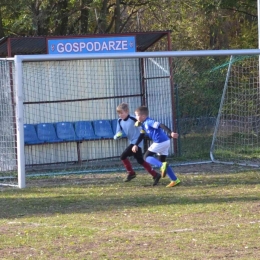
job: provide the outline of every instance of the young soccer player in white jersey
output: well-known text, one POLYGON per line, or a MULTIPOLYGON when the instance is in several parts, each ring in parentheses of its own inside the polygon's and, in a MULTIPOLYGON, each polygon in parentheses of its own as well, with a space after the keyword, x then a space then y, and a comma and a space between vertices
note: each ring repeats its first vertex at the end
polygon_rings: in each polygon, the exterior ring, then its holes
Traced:
POLYGON ((141 126, 142 129, 138 139, 132 149, 134 153, 137 152, 139 148, 138 147, 139 144, 144 138, 146 132, 149 138, 153 140, 153 144, 149 147, 144 156, 145 161, 152 165, 156 165, 156 166, 160 167, 162 177, 165 177, 166 172, 171 181, 166 187, 173 187, 180 183, 180 180, 176 176, 171 168, 166 161, 166 157, 167 157, 170 145, 170 139, 168 135, 173 138, 178 138, 178 133, 172 132, 169 128, 162 124, 149 117, 149 109, 145 106, 139 106, 135 111, 136 118, 138 122, 134 125, 141 126), (159 160, 154 157, 155 153, 159 156, 159 160))
POLYGON ((132 167, 131 163, 128 159, 128 157, 133 156, 141 166, 142 165, 152 176, 153 178, 153 186, 157 185, 161 177, 161 174, 156 172, 151 166, 150 164, 146 162, 143 158, 142 151, 143 142, 141 140, 138 144, 138 149, 135 151, 132 150, 133 146, 135 145, 140 134, 140 128, 135 127, 135 123, 138 122, 134 116, 129 114, 129 107, 127 103, 123 103, 118 105, 116 109, 119 117, 117 124, 116 134, 113 139, 118 139, 122 137, 122 130, 126 135, 129 142, 129 146, 124 150, 120 157, 123 164, 128 173, 128 174, 125 180, 127 182, 131 180, 136 177, 136 174, 132 167))

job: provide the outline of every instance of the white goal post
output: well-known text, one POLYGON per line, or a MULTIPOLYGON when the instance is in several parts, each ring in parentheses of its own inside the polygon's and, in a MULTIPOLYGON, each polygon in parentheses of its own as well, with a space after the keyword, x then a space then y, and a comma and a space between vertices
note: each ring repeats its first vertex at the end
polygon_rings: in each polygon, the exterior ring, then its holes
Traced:
MULTIPOLYGON (((12 58, 1 59, 1 74, 3 78, 0 85, 1 89, 2 100, 10 102, 5 110, 10 108, 15 110, 10 114, 10 124, 6 125, 6 115, 0 112, 1 127, 6 126, 6 130, 1 132, 0 153, 0 167, 1 177, 5 181, 0 181, 0 185, 12 185, 21 188, 26 187, 26 177, 29 172, 39 175, 73 173, 92 173, 107 170, 114 171, 122 168, 118 158, 127 144, 127 140, 123 139, 118 142, 113 141, 111 136, 98 136, 82 139, 76 135, 74 140, 49 137, 44 142, 41 135, 38 142, 31 142, 31 131, 27 137, 25 132, 31 127, 38 134, 45 127, 52 127, 56 132, 60 125, 63 135, 69 128, 71 124, 76 131, 77 126, 90 122, 95 131, 95 123, 110 123, 113 129, 113 123, 117 116, 115 108, 120 102, 126 102, 130 104, 131 114, 138 105, 148 105, 151 116, 159 120, 180 133, 180 138, 177 144, 173 142, 170 155, 188 155, 184 163, 219 162, 225 162, 225 156, 230 157, 228 153, 237 153, 228 149, 236 143, 256 148, 256 152, 260 150, 259 131, 254 132, 248 122, 254 120, 253 124, 256 128, 260 116, 260 112, 257 107, 254 114, 254 106, 259 100, 259 75, 251 75, 254 79, 246 87, 242 100, 252 98, 242 109, 249 108, 248 112, 240 116, 241 110, 232 110, 229 105, 233 103, 232 94, 244 87, 250 76, 250 70, 259 71, 257 62, 260 50, 225 50, 142 52, 120 54, 19 55, 12 58), (213 75, 207 65, 209 61, 216 64, 220 89, 226 93, 217 98, 219 113, 208 112, 204 115, 200 114, 197 109, 203 101, 200 111, 206 111, 205 104, 212 102, 208 100, 198 101, 203 96, 202 92, 211 88, 210 84, 216 84, 216 77, 208 79, 213 75), (254 56, 254 68, 241 58, 243 70, 237 69, 234 75, 230 75, 234 61, 219 67, 223 62, 216 58, 225 57, 226 61, 231 56, 239 57, 246 56, 254 56), (200 150, 200 140, 210 139, 210 145, 207 144, 208 158, 189 158, 188 149, 194 154, 196 150, 200 150), (16 133, 11 141, 17 145, 11 147, 7 143, 10 133, 10 125, 14 126, 16 133), (226 97, 230 76, 235 90, 226 97), (16 162, 10 168, 6 167, 7 156, 16 162), (197 107, 188 108, 190 100, 197 100, 197 107), (225 99, 228 103, 227 107, 222 107, 225 99), (216 147, 218 151, 216 161, 214 155, 216 147), (188 147, 198 137, 193 147, 188 147), (196 70, 198 64, 202 64, 200 70, 196 70), (7 89, 13 85, 12 93, 7 89), (16 151, 9 156, 9 150, 16 151), (196 93, 196 88, 201 88, 200 92, 196 93), (224 151, 222 158, 219 151, 224 151), (189 111, 195 112, 192 117, 189 111), (229 138, 230 132, 234 139, 229 138), (255 93, 248 89, 253 88, 255 93), (221 128, 224 123, 226 127, 221 128), (28 143, 25 138, 29 138, 28 143)), ((253 154, 253 166, 260 166, 260 158, 253 154)), ((216 87, 212 87, 211 97, 215 96, 216 87)), ((251 165, 243 157, 241 162, 246 165, 251 165)), ((239 163, 232 157, 228 163, 239 163)), ((240 102, 236 92, 235 103, 240 102)), ((250 159, 250 150, 246 157, 250 159)), ((232 107, 238 109, 237 105, 232 107)))

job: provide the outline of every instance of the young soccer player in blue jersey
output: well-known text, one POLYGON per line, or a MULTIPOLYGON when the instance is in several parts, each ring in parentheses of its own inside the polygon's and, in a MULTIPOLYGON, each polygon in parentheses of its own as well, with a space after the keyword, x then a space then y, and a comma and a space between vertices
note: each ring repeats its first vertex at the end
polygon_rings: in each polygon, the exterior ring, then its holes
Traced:
POLYGON ((141 132, 138 139, 132 149, 134 153, 137 152, 139 148, 138 147, 139 144, 144 138, 146 132, 149 138, 153 140, 153 144, 149 147, 144 156, 145 161, 152 165, 156 165, 156 166, 160 167, 162 177, 165 177, 166 172, 171 181, 166 187, 173 187, 180 183, 180 180, 176 176, 171 168, 166 161, 166 157, 167 157, 170 145, 170 140, 169 136, 173 138, 178 138, 178 133, 173 132, 167 127, 163 124, 149 117, 149 109, 145 106, 139 106, 135 111, 136 118, 138 122, 134 125, 141 126, 141 132), (159 160, 154 157, 155 153, 159 156, 159 160))
POLYGON ((135 151, 132 150, 133 146, 135 145, 140 134, 140 128, 136 127, 135 124, 137 121, 134 116, 129 114, 129 107, 127 103, 123 103, 118 105, 116 109, 119 117, 117 124, 116 135, 115 133, 114 139, 118 139, 122 137, 122 130, 126 135, 129 141, 129 145, 123 152, 120 158, 124 166, 128 173, 128 174, 125 180, 127 182, 131 180, 136 177, 136 174, 132 167, 131 163, 127 157, 133 156, 141 166, 142 165, 152 176, 153 178, 153 186, 157 185, 161 177, 161 174, 156 172, 151 166, 150 164, 146 162, 143 158, 142 151, 143 142, 141 140, 138 144, 138 149, 135 151))

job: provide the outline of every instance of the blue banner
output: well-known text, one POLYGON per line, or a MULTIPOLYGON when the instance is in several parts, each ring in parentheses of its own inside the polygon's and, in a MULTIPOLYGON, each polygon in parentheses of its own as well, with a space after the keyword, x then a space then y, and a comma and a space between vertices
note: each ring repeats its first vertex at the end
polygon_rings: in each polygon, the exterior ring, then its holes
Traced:
POLYGON ((48 39, 48 54, 83 54, 89 53, 87 54, 100 53, 108 53, 131 52, 135 52, 136 48, 135 37, 133 36, 117 37, 95 38, 78 38, 64 39, 66 38, 58 39, 48 39))

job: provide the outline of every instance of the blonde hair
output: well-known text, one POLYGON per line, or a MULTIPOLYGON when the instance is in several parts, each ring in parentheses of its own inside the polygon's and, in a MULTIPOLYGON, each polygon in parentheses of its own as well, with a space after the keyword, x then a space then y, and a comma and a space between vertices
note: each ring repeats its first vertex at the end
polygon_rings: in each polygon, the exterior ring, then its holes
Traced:
POLYGON ((117 106, 116 111, 119 112, 124 111, 128 112, 129 111, 129 107, 127 103, 121 103, 121 104, 117 106))
POLYGON ((149 112, 148 107, 144 106, 140 106, 134 111, 141 115, 143 115, 148 116, 149 114, 149 112))

